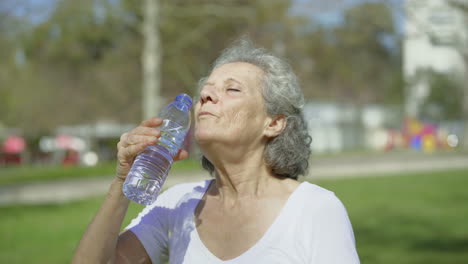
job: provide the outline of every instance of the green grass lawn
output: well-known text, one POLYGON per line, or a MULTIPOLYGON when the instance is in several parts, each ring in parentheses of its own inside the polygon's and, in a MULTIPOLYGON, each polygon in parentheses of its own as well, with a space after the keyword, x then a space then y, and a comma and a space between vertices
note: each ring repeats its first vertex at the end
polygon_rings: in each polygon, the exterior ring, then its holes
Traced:
MULTIPOLYGON (((354 229, 358 250, 362 263, 392 264, 397 263, 452 263, 468 263, 468 190, 468 169, 432 173, 426 173, 386 177, 333 180, 316 182, 317 184, 335 192, 347 207, 354 229)), ((84 230, 99 207, 102 197, 68 204, 40 206, 17 206, 0 208, 0 263, 67 263, 84 230)), ((132 203, 125 221, 125 225, 141 210, 141 206, 132 203)))
MULTIPOLYGON (((33 166, 5 168, 0 168, 0 185, 24 183, 71 179, 91 177, 102 177, 114 175, 116 167, 116 162, 108 162, 99 164, 93 167, 75 166, 66 167, 54 166, 33 166)), ((197 160, 190 159, 174 163, 171 171, 176 172, 192 171, 200 168, 199 161, 197 160)))
POLYGON ((468 263, 468 192, 466 188, 468 184, 468 170, 454 170, 449 171, 385 177, 353 179, 319 182, 319 185, 334 191, 346 206, 353 225, 359 254, 363 263, 468 263))

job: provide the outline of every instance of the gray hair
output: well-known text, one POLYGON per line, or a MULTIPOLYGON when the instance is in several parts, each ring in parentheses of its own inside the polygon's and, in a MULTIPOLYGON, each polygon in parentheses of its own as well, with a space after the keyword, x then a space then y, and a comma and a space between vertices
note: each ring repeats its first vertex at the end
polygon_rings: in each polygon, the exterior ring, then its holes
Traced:
MULTIPOLYGON (((282 133, 269 141, 266 146, 264 154, 264 160, 275 175, 282 177, 286 177, 296 179, 300 175, 305 175, 308 169, 310 153, 310 146, 312 139, 308 133, 307 124, 305 121, 302 110, 304 103, 304 97, 297 78, 289 64, 268 52, 264 49, 254 47, 251 41, 243 38, 230 47, 223 51, 219 58, 213 64, 212 70, 225 64, 236 62, 245 62, 257 66, 264 71, 262 93, 267 114, 271 116, 285 115, 287 122, 286 126, 282 133)), ((202 167, 213 174, 215 167, 205 156, 202 156, 202 167)), ((205 83, 206 78, 202 78, 199 82, 199 88, 205 83)))

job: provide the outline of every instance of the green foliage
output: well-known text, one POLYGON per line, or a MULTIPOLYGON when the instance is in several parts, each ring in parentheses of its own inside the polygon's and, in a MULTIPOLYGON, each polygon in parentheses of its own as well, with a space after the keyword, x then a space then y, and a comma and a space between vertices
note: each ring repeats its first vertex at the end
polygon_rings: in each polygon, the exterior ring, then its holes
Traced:
MULTIPOLYGON (((293 15, 289 10, 293 1, 233 0, 220 2, 209 0, 180 1, 160 0, 159 28, 162 44, 162 77, 161 94, 163 98, 172 98, 179 92, 194 94, 198 79, 207 74, 213 61, 228 44, 245 33, 260 45, 270 49, 289 60, 301 79, 307 98, 334 99, 356 103, 401 103, 401 76, 399 56, 400 52, 399 46, 388 48, 388 41, 398 43, 399 39, 395 31, 390 9, 383 3, 364 3, 355 5, 344 12, 344 23, 332 28, 311 25, 306 18, 293 15)), ((141 68, 143 5, 141 0, 87 0, 83 1, 63 0, 55 2, 52 12, 42 20, 32 24, 26 14, 4 23, 0 22, 0 55, 6 55, 9 59, 0 61, 0 120, 8 126, 21 128, 25 134, 48 133, 59 125, 70 125, 96 122, 102 120, 135 123, 141 120, 141 68), (24 54, 25 61, 18 65, 14 54, 24 54)), ((19 8, 24 8, 26 4, 15 4, 19 8)))
MULTIPOLYGON (((466 249, 468 245, 466 222, 468 215, 466 208, 467 193, 465 187, 468 183, 467 170, 451 170, 439 172, 423 173, 384 177, 334 180, 317 182, 317 184, 335 192, 345 205, 353 225, 358 251, 362 263, 449 263, 458 264, 465 263, 468 256, 466 249)), ((29 206, 16 206, 0 208, 0 232, 2 236, 0 243, 0 262, 13 264, 18 263, 65 263, 69 262, 73 252, 86 227, 98 209, 103 197, 77 202, 59 205, 29 206)), ((125 219, 124 227, 143 207, 132 203, 125 219)))
POLYGON ((429 89, 429 93, 421 107, 421 118, 433 121, 454 120, 463 120, 463 98, 464 94, 463 89, 464 88, 463 83, 457 75, 449 73, 442 73, 434 71, 430 69, 419 71, 414 81, 421 81, 427 84, 429 89))
MULTIPOLYGON (((57 1, 51 14, 44 21, 28 26, 28 31, 18 37, 18 49, 23 50, 26 58, 26 63, 17 69, 0 87, 8 86, 12 89, 8 91, 9 104, 1 104, 4 109, 0 115, 0 119, 5 121, 7 125, 22 128, 26 133, 36 134, 40 131, 52 130, 58 125, 68 125, 95 122, 99 120, 111 120, 119 122, 138 122, 141 117, 141 75, 140 65, 142 46, 141 26, 142 22, 142 1, 130 0, 114 1, 102 0, 90 0, 82 1, 65 0, 57 1)), ((207 74, 211 63, 228 43, 238 36, 264 24, 284 18, 290 1, 280 1, 270 4, 260 0, 252 2, 242 1, 228 1, 221 4, 211 1, 160 1, 161 9, 159 18, 163 60, 162 69, 162 97, 171 98, 179 92, 194 93, 198 78, 207 74)), ((7 68, 15 68, 10 63, 7 68)), ((1 95, 7 92, 0 90, 1 95)))
POLYGON ((303 77, 313 88, 309 90, 309 97, 324 97, 351 103, 401 103, 403 88, 399 44, 401 40, 394 27, 391 9, 385 4, 380 2, 358 4, 345 11, 343 23, 332 29, 318 27, 307 36, 305 49, 311 61, 308 72, 302 73, 303 77))

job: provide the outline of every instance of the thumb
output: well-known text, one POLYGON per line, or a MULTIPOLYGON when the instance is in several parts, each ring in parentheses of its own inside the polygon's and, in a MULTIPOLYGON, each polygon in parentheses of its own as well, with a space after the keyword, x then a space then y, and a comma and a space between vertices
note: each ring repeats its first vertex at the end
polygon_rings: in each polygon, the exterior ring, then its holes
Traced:
POLYGON ((174 158, 174 161, 178 161, 186 159, 188 156, 188 152, 185 150, 182 149, 180 150, 179 151, 174 158))

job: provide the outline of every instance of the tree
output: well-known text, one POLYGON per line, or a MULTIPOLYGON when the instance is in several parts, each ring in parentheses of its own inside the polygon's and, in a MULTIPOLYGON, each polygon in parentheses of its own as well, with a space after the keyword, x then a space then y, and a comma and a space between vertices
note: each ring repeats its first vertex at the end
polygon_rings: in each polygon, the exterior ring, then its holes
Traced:
POLYGON ((314 89, 310 89, 309 96, 313 98, 336 98, 340 101, 354 104, 375 103, 402 103, 402 85, 399 37, 395 29, 391 9, 383 3, 375 3, 362 3, 345 10, 342 23, 331 29, 323 27, 319 27, 308 34, 304 43, 307 56, 304 64, 309 66, 309 72, 301 72, 309 84, 313 84, 314 89), (324 86, 327 89, 319 89, 324 86))
POLYGON ((428 120, 434 122, 440 122, 446 120, 463 120, 463 83, 459 77, 459 76, 453 74, 437 72, 431 69, 426 69, 419 72, 419 73, 416 77, 417 81, 421 81, 421 79, 430 86, 429 93, 425 101, 421 107, 421 119, 428 120))
POLYGON ((18 42, 17 38, 27 26, 26 22, 22 21, 16 16, 15 16, 13 11, 21 5, 15 1, 9 0, 0 1, 0 126, 7 124, 13 120, 11 113, 11 109, 15 107, 14 88, 17 64, 21 62, 21 54, 17 48, 18 42))
MULTIPOLYGON (((10 64, 8 69, 15 69, 15 75, 6 81, 4 86, 12 87, 9 101, 12 102, 5 111, 9 114, 7 125, 16 126, 30 133, 52 130, 58 125, 90 123, 105 119, 120 122, 138 122, 141 118, 141 90, 142 6, 141 1, 133 0, 112 1, 106 0, 89 0, 83 1, 63 0, 57 2, 47 19, 28 26, 28 30, 16 38, 18 49, 24 53, 25 63, 16 69, 10 64)), ((249 32, 258 38, 265 25, 274 23, 286 16, 290 1, 245 1, 237 0, 225 1, 222 6, 213 1, 175 1, 163 0, 161 4, 160 28, 164 53, 162 59, 162 85, 161 93, 164 98, 171 98, 182 91, 194 95, 198 78, 207 74, 212 62, 227 45, 238 36, 249 32)))
MULTIPOLYGON (((188 1, 160 0, 161 13, 159 27, 163 52, 161 74, 161 97, 169 99, 181 92, 196 94, 197 80, 207 74, 213 61, 228 44, 245 33, 260 45, 270 49, 290 61, 302 81, 307 98, 331 99, 338 98, 343 102, 360 103, 392 103, 401 100, 399 45, 389 46, 388 43, 398 43, 390 10, 383 3, 367 3, 356 5, 346 10, 343 23, 333 28, 315 26, 306 18, 290 14, 291 0, 264 1, 230 0, 221 3, 210 0, 198 0, 188 1)), ((26 23, 28 28, 15 36, 15 47, 24 57, 24 63, 15 66, 13 56, 7 67, 10 72, 1 87, 10 87, 5 113, 9 113, 6 124, 19 127, 31 132, 52 130, 59 125, 91 123, 103 120, 137 123, 141 118, 141 54, 143 46, 142 23, 142 0, 87 0, 83 1, 63 0, 56 3, 52 12, 46 19, 37 23, 26 23)))

